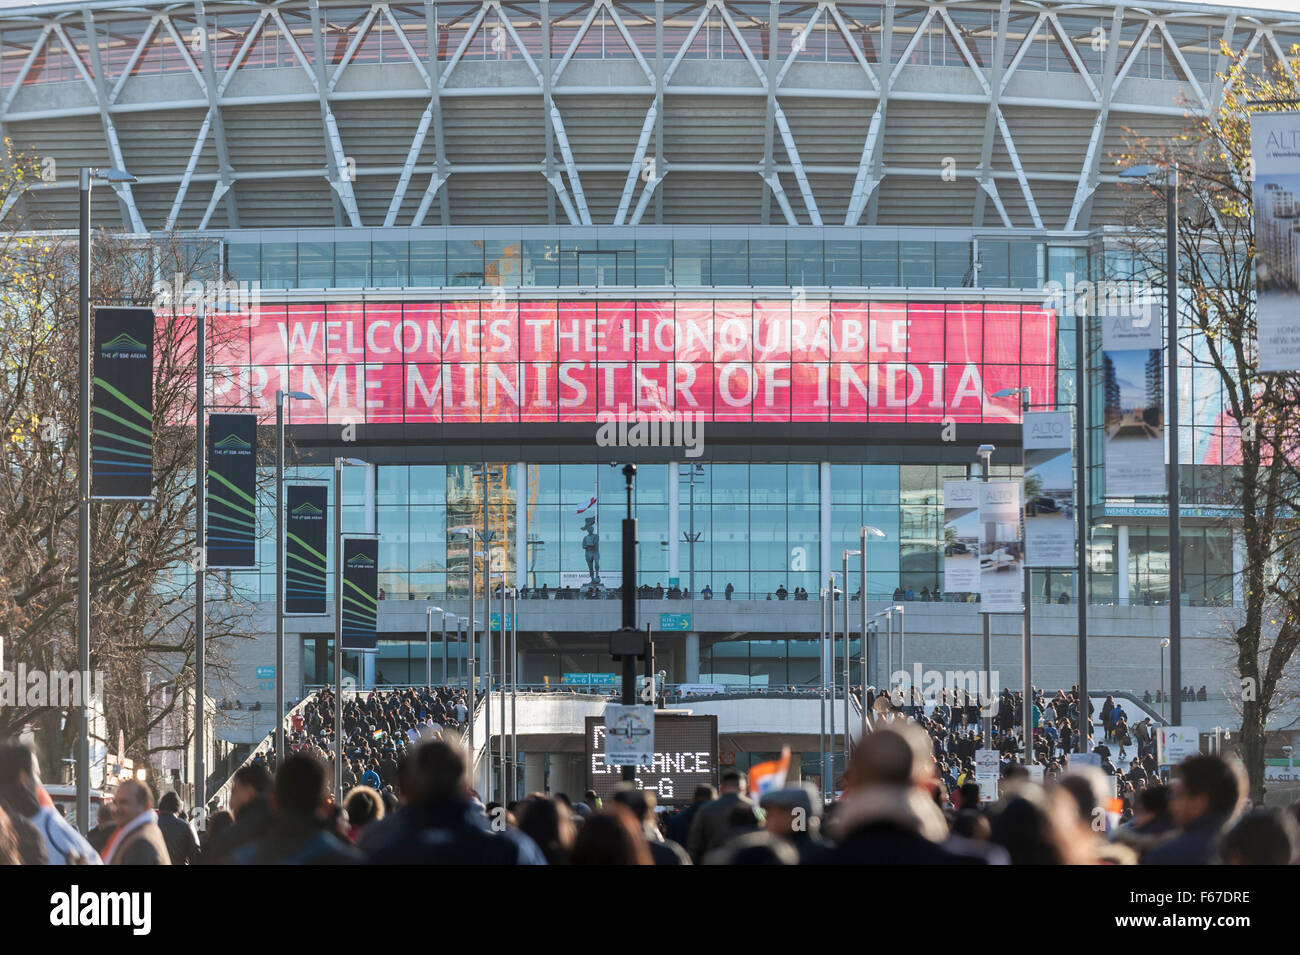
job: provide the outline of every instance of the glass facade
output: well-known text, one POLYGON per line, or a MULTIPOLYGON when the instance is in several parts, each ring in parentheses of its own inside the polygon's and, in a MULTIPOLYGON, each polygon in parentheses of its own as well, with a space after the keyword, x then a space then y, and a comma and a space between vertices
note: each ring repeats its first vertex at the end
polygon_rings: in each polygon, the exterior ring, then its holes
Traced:
MULTIPOLYGON (((765 600, 782 588, 816 594, 830 572, 840 570, 839 553, 859 546, 858 527, 878 526, 887 537, 869 540, 869 600, 887 600, 899 590, 917 600, 923 592, 945 592, 942 555, 942 482, 968 476, 961 465, 830 464, 831 567, 821 567, 819 466, 814 463, 727 463, 677 464, 679 586, 698 595, 708 586, 717 600, 732 586, 734 599, 765 600)), ((524 505, 515 500, 517 464, 487 462, 443 465, 384 465, 342 469, 343 533, 379 532, 379 585, 387 601, 462 598, 468 591, 470 529, 475 532, 474 557, 480 592, 486 559, 494 582, 514 583, 518 564, 518 521, 526 521, 526 586, 532 591, 578 589, 590 579, 588 534, 597 538, 593 564, 607 586, 618 587, 624 494, 622 473, 606 464, 526 464, 524 505), (492 540, 482 542, 485 516, 492 540)), ((639 524, 639 585, 670 587, 670 464, 640 464, 634 504, 639 524)), ((1232 605, 1232 533, 1227 527, 1183 527, 1184 601, 1193 607, 1232 605)), ((1168 602, 1168 541, 1165 526, 1129 526, 1128 604, 1168 602)), ((246 600, 274 600, 273 512, 267 500, 259 510, 261 572, 229 571, 232 584, 246 600)), ((1119 603, 1116 527, 1103 525, 1092 530, 1091 589, 1094 603, 1119 603)), ((1064 569, 1034 572, 1035 602, 1074 601, 1073 573, 1064 569)), ((327 483, 333 515, 332 470, 290 467, 285 481, 327 483)), ((993 466, 992 478, 1015 479, 1019 468, 993 466)), ((857 565, 852 563, 849 591, 858 594, 857 565)), ((332 587, 334 557, 331 533, 327 564, 332 587)))
POLYGON ((760 227, 603 228, 595 229, 529 227, 522 229, 444 228, 233 232, 226 235, 226 267, 236 282, 259 283, 262 289, 447 287, 594 288, 734 287, 1041 288, 1049 255, 1056 260, 1084 253, 1082 248, 1026 240, 974 239, 968 230, 839 229, 760 227))

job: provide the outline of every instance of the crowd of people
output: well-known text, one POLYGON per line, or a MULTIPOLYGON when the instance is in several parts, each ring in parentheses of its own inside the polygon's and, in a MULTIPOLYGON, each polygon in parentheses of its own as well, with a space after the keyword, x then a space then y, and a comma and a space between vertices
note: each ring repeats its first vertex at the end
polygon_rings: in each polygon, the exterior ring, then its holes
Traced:
POLYGON ((982 800, 979 786, 966 774, 949 787, 930 738, 915 722, 900 720, 879 726, 855 747, 840 797, 826 806, 810 784, 787 785, 753 798, 742 772, 723 772, 718 790, 700 786, 690 807, 659 813, 652 794, 627 783, 604 802, 589 790, 581 799, 536 793, 508 804, 482 803, 470 786, 463 747, 431 730, 401 755, 391 781, 381 788, 355 784, 340 801, 332 798, 329 766, 308 748, 293 752, 273 775, 263 763, 241 766, 233 782, 229 807, 211 816, 201 840, 173 800, 154 806, 149 788, 132 780, 117 788, 110 818, 83 840, 44 800, 31 751, 13 742, 0 749, 0 862, 25 864, 226 865, 309 864, 665 865, 1040 864, 1284 864, 1298 861, 1300 825, 1294 809, 1244 808, 1240 769, 1216 756, 1194 756, 1173 769, 1172 783, 1144 788, 1132 819, 1121 823, 1101 774, 1093 768, 1069 770, 1038 784, 1019 765, 1007 768, 997 800, 982 800))
POLYGON ((83 839, 54 807, 43 787, 35 755, 17 741, 0 745, 0 863, 161 865, 352 864, 1125 864, 1287 863, 1300 861, 1300 808, 1246 807, 1240 766, 1217 756, 1193 756, 1160 779, 1143 719, 1131 730, 1121 701, 1106 698, 1097 715, 1106 735, 1094 745, 1102 767, 1071 765, 1064 758, 1083 724, 1077 688, 1032 696, 1036 760, 1043 772, 1031 774, 1017 745, 1024 700, 1004 689, 988 715, 1001 759, 997 792, 981 791, 973 760, 983 746, 982 709, 971 694, 945 690, 931 703, 865 690, 873 729, 859 741, 841 778, 842 792, 827 804, 814 785, 797 781, 751 796, 743 772, 723 772, 718 787, 700 786, 689 807, 657 807, 653 793, 625 784, 604 802, 594 794, 534 793, 506 803, 484 802, 472 788, 460 735, 469 712, 464 691, 446 687, 375 692, 344 700, 344 782, 341 799, 332 792, 334 698, 323 690, 295 709, 287 729, 285 762, 258 756, 234 773, 226 805, 209 805, 202 833, 186 818, 175 792, 156 802, 148 786, 131 779, 118 786, 98 825, 83 839), (1127 771, 1115 765, 1112 749, 1134 748, 1127 771))

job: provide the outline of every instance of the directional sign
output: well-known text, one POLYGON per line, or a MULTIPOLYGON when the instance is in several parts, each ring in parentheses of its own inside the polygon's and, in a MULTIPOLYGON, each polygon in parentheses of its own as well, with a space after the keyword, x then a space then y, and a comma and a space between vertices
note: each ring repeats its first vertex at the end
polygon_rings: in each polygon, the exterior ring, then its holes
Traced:
POLYGON ((686 632, 691 630, 692 615, 688 613, 679 614, 667 613, 661 613, 659 628, 661 632, 686 632))
POLYGON ((1197 728, 1188 726, 1163 726, 1158 728, 1157 741, 1158 765, 1177 765, 1187 758, 1199 754, 1199 733, 1197 728))
POLYGON ((980 749, 975 752, 975 781, 979 785, 981 802, 991 802, 997 798, 997 788, 1000 775, 1000 762, 998 750, 980 749))
POLYGON ((613 673, 597 673, 567 672, 562 674, 561 683, 569 685, 615 685, 618 681, 617 675, 613 673))
POLYGON ((634 766, 652 764, 654 757, 654 729, 655 709, 653 705, 631 705, 607 704, 605 712, 605 762, 607 766, 634 766))

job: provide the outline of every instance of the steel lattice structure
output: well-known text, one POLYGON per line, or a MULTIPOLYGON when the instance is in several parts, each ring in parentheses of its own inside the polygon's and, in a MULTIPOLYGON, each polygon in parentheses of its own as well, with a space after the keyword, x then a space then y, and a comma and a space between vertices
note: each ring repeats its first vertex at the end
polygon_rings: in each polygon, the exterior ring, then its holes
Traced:
POLYGON ((24 200, 53 227, 75 223, 75 167, 103 163, 130 169, 140 181, 102 194, 95 220, 137 232, 164 229, 522 224, 627 225, 714 223, 813 225, 959 225, 1077 231, 1118 221, 1120 207, 1109 157, 1122 148, 1126 129, 1157 136, 1216 106, 1229 48, 1267 69, 1300 40, 1300 15, 1189 4, 950 0, 862 3, 626 2, 337 3, 332 0, 93 2, 0 10, 0 132, 41 163, 45 177, 24 200))

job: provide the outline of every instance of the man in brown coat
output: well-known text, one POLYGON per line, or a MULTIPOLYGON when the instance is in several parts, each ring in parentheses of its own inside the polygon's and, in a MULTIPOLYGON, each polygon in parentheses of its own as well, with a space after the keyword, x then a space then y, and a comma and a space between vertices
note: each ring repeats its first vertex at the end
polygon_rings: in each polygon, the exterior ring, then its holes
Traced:
POLYGON ((111 806, 118 826, 105 849, 104 860, 107 865, 170 865, 170 857, 161 831, 158 825, 151 792, 146 786, 136 780, 127 780, 118 787, 111 806))

